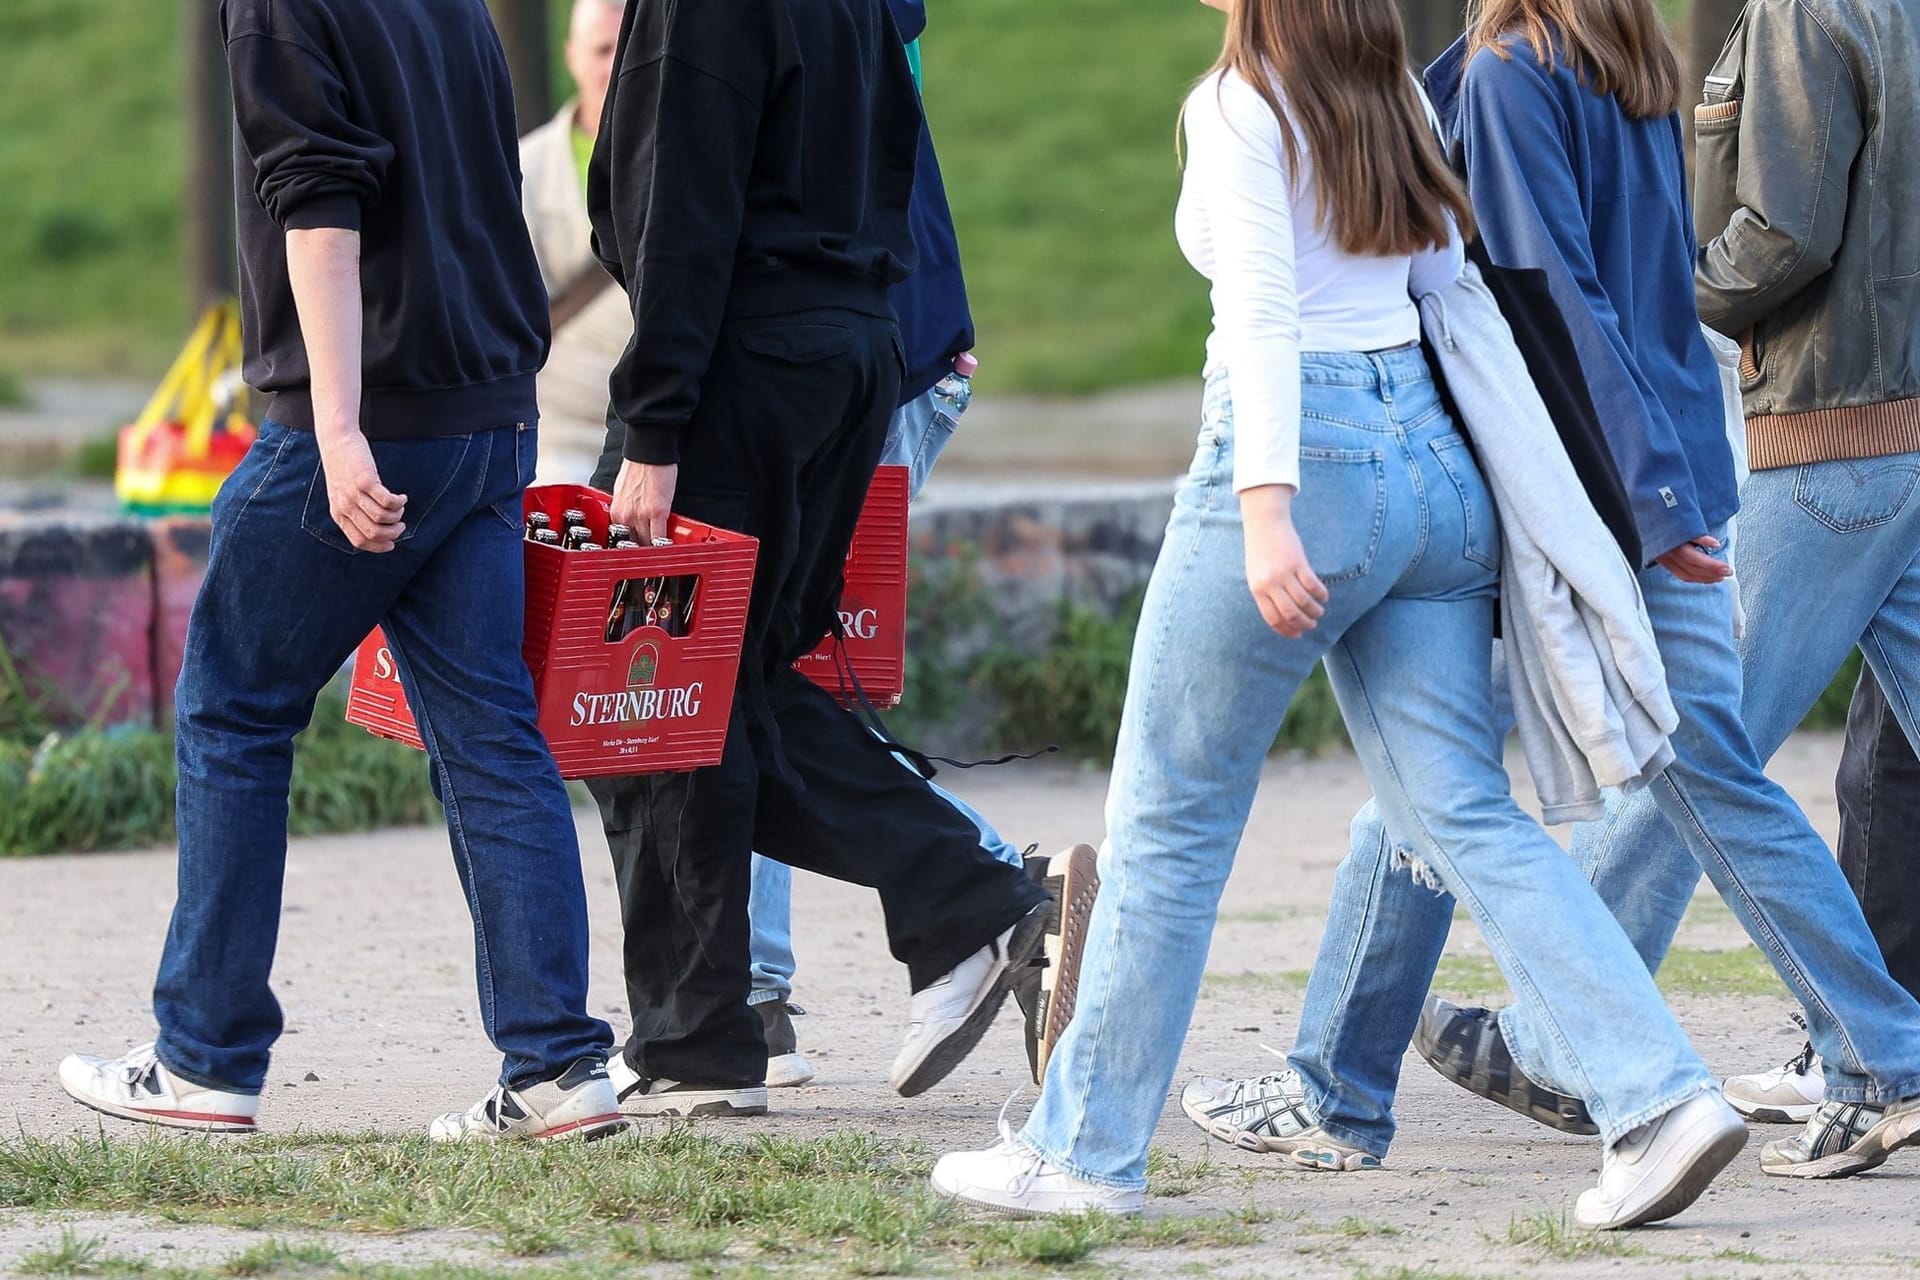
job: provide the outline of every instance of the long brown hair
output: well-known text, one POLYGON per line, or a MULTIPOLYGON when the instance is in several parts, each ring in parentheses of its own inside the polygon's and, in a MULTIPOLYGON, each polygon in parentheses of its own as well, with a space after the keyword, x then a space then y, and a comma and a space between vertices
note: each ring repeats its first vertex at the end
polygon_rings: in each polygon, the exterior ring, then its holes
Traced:
POLYGON ((1275 115, 1291 171, 1300 171, 1299 146, 1292 119, 1303 133, 1313 162, 1318 216, 1340 248, 1349 254, 1383 256, 1406 254, 1447 243, 1457 227, 1461 236, 1471 235, 1471 212, 1466 192, 1446 162, 1407 61, 1405 36, 1395 0, 1234 0, 1223 49, 1212 71, 1235 71, 1258 91, 1275 115))
POLYGON ((1512 52, 1499 42, 1509 34, 1522 34, 1539 62, 1549 66, 1557 57, 1596 93, 1613 96, 1629 119, 1665 117, 1678 107, 1681 79, 1679 61, 1669 31, 1650 0, 1475 0, 1469 23, 1467 60, 1484 48, 1507 60, 1512 52))

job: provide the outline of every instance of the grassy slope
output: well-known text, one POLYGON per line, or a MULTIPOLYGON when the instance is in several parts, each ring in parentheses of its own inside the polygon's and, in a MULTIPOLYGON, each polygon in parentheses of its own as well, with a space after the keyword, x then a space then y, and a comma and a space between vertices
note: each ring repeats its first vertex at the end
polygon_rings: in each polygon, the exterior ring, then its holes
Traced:
MULTIPOLYGON (((1218 17, 1174 0, 1062 0, 1041 6, 1002 0, 937 5, 926 48, 929 105, 961 226, 986 351, 989 387, 1072 390, 1196 369, 1206 321, 1205 292, 1172 245, 1171 213, 1178 180, 1172 145, 1174 116, 1186 83, 1207 66, 1218 40, 1218 17)), ((154 374, 180 339, 184 301, 178 257, 180 164, 176 5, 168 0, 90 0, 83 19, 68 0, 7 0, 0 8, 0 182, 9 215, 0 221, 0 369, 154 374)), ((557 30, 567 5, 555 0, 557 30)))
POLYGON ((1184 91, 1218 52, 1219 15, 1176 0, 972 0, 933 6, 925 53, 927 106, 959 226, 984 357, 983 385, 1075 392, 1131 380, 1197 372, 1208 316, 1204 285, 1179 256, 1171 229, 1178 179, 1173 126, 1184 91))
POLYGON ((0 186, 7 216, 0 218, 0 365, 15 373, 51 370, 153 374, 180 340, 184 289, 178 255, 181 142, 179 135, 177 4, 158 0, 6 0, 0 7, 0 186))

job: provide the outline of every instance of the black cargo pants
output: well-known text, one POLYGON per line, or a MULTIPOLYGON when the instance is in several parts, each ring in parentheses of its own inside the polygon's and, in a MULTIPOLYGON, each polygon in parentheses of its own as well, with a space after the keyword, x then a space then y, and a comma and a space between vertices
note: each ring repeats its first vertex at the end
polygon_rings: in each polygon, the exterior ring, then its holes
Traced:
MULTIPOLYGON (((746 1003, 751 987, 748 905, 750 852, 879 891, 893 954, 907 965, 915 991, 936 980, 1045 900, 1044 892, 981 847, 977 830, 894 757, 863 723, 790 667, 829 633, 837 616, 844 562, 896 401, 902 370, 894 320, 836 310, 727 322, 719 338, 697 413, 683 437, 675 512, 760 539, 741 673, 723 761, 695 772, 597 780, 592 785, 613 856, 623 913, 625 974, 633 1026, 626 1059, 642 1077, 723 1086, 762 1082, 767 1058, 760 1020, 746 1003)), ((613 422, 594 485, 610 491, 619 466, 623 430, 613 422)))
POLYGON ((1863 668, 1849 712, 1845 746, 1836 781, 1842 824, 1838 851, 1840 863, 1862 907, 1891 976, 1909 991, 1920 997, 1920 913, 1915 895, 1920 893, 1920 761, 1870 668, 1863 668))

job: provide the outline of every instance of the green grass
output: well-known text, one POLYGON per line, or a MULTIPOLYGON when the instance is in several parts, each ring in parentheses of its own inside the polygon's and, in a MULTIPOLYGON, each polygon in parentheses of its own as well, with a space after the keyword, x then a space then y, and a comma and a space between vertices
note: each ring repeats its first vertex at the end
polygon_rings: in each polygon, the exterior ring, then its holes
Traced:
POLYGON ((25 407, 29 401, 27 390, 17 374, 6 368, 0 366, 0 408, 14 408, 25 407))
MULTIPOLYGON (((1180 258, 1171 233, 1178 182, 1172 127, 1185 87, 1207 67, 1219 44, 1219 16, 1165 0, 1066 0, 1039 6, 1007 0, 938 6, 925 42, 928 107, 961 234, 984 360, 983 388, 1073 391, 1198 370, 1208 315, 1204 285, 1180 258)), ((148 0, 10 0, 0 8, 0 188, 9 192, 8 218, 0 221, 0 343, 19 370, 157 375, 184 335, 186 296, 180 259, 182 144, 177 3, 148 0)), ((557 44, 568 4, 550 0, 557 44)), ((567 88, 556 64, 556 94, 567 88)))
MULTIPOLYGON (((1677 947, 1670 950, 1655 979, 1666 995, 1709 996, 1777 996, 1783 998, 1788 994, 1769 963, 1758 949, 1749 945, 1726 950, 1706 950, 1677 947)), ((1493 959, 1483 954, 1443 955, 1432 982, 1433 991, 1451 997, 1481 1002, 1491 999, 1498 1003, 1510 999, 1506 983, 1493 959)))
MULTIPOLYGON (((0 1209, 152 1213, 174 1221, 261 1228, 386 1234, 431 1229, 468 1231, 492 1242, 504 1259, 565 1257, 567 1271, 599 1271, 651 1262, 830 1265, 842 1273, 877 1274, 956 1263, 975 1268, 1048 1267, 1077 1263, 1101 1248, 1239 1247, 1257 1242, 1254 1213, 1222 1218, 1157 1218, 1149 1223, 1092 1216, 1037 1223, 974 1220, 934 1197, 924 1184, 929 1162, 917 1149, 852 1131, 821 1139, 726 1140, 679 1128, 593 1145, 438 1148, 420 1139, 365 1136, 268 1138, 245 1144, 151 1137, 0 1140, 0 1209)), ((266 1242, 228 1261, 220 1273, 229 1276, 330 1272, 343 1265, 328 1247, 266 1242)), ((69 1236, 31 1259, 37 1274, 142 1275, 147 1264, 104 1256, 98 1243, 69 1236)))
POLYGON ((1506 1235, 1506 1241, 1552 1259, 1564 1261, 1600 1256, 1624 1257, 1644 1255, 1646 1251, 1622 1235, 1595 1232, 1575 1227, 1566 1214, 1542 1211, 1529 1217, 1511 1219, 1506 1235))
POLYGON ((178 21, 181 5, 150 0, 92 0, 81 9, 66 0, 8 0, 0 9, 0 189, 8 192, 8 214, 0 223, 0 344, 17 375, 49 371, 157 375, 185 335, 186 294, 179 250, 182 163, 178 21))
MULTIPOLYGON (((0 856, 167 845, 174 840, 174 748, 171 734, 139 728, 22 732, 17 717, 10 733, 0 734, 0 856)), ((321 698, 311 727, 297 739, 288 829, 294 834, 319 834, 425 822, 440 812, 430 793, 425 756, 344 723, 343 699, 332 694, 321 698)), ((0 695, 0 720, 6 719, 7 698, 0 695)))

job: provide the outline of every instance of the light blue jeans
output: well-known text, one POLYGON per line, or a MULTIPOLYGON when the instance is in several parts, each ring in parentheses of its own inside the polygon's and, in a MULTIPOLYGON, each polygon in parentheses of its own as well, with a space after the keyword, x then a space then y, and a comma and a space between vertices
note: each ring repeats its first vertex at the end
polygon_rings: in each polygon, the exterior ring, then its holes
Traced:
MULTIPOLYGON (((1657 566, 1640 577, 1680 717, 1675 763, 1653 785, 1630 797, 1611 795, 1607 819, 1576 829, 1573 851, 1651 969, 1661 962, 1704 870, 1806 1011, 1813 1042, 1824 1056, 1829 1096, 1848 1101, 1904 1098, 1920 1092, 1920 1005, 1890 977, 1843 873, 1790 796, 1764 776, 1763 765, 1797 726, 1858 641, 1910 735, 1920 686, 1920 501, 1914 501, 1920 454, 1856 462, 1835 462, 1754 473, 1743 490, 1736 565, 1748 621, 1744 642, 1732 639, 1732 588, 1682 583, 1657 566)), ((1386 834, 1371 803, 1354 821, 1351 852, 1337 873, 1333 911, 1310 982, 1292 1063, 1306 1082, 1310 1104, 1327 1132, 1380 1155, 1393 1134, 1390 1106, 1400 1063, 1448 929, 1452 904, 1393 873, 1386 834)), ((1585 1097, 1530 996, 1503 1013, 1503 1029, 1517 1065, 1543 1083, 1585 1097)))
MULTIPOLYGON (((784 864, 756 855, 752 861, 749 908, 751 928, 752 991, 749 1004, 787 999, 790 994, 797 963, 792 948, 791 917, 792 869, 784 864)), ((907 466, 910 470, 910 494, 917 496, 957 426, 955 407, 931 390, 895 411, 880 464, 907 466)), ((1003 862, 1020 865, 1021 855, 976 811, 937 785, 933 789, 980 829, 983 847, 1003 862)))
POLYGON ((1209 379, 1198 452, 1180 490, 1142 611, 1108 803, 1107 834, 1073 1022, 1055 1052, 1023 1141, 1054 1164, 1097 1185, 1138 1188, 1198 993, 1216 912, 1270 747, 1296 689, 1323 658, 1356 748, 1399 839, 1461 896, 1512 984, 1538 994, 1610 1140, 1714 1085, 1617 925, 1574 864, 1508 794, 1490 667, 1499 535, 1493 504, 1467 444, 1445 412, 1418 347, 1371 354, 1311 354, 1304 358, 1300 485, 1293 520, 1331 597, 1318 628, 1293 641, 1265 625, 1246 586, 1240 509, 1232 489, 1232 417, 1224 377, 1209 379))

